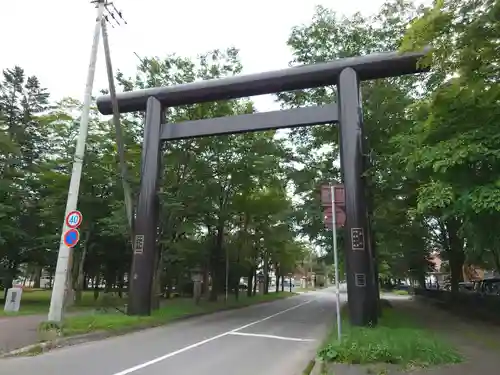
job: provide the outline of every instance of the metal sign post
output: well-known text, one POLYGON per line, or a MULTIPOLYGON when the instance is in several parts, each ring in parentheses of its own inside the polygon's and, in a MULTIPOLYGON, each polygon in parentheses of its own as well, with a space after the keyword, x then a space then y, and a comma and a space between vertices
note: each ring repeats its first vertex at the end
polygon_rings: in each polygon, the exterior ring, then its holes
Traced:
MULTIPOLYGON (((334 255, 334 272, 336 291, 336 305, 337 327, 338 341, 341 342, 341 327, 340 304, 339 277, 338 262, 337 236, 336 219, 336 214, 333 214, 332 217, 333 251, 334 255)), ((332 212, 335 213, 335 186, 330 184, 330 188, 331 204, 332 212)))

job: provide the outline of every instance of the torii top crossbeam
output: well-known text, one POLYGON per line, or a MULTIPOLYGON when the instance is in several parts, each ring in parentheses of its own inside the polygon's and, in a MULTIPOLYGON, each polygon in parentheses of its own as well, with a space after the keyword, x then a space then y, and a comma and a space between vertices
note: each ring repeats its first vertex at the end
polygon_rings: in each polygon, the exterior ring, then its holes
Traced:
MULTIPOLYGON (((427 68, 418 66, 418 60, 426 55, 431 50, 427 48, 420 52, 401 53, 397 52, 380 53, 340 59, 328 62, 306 65, 280 70, 208 80, 172 86, 152 88, 134 91, 119 93, 117 99, 120 113, 124 113, 145 110, 148 97, 154 97, 160 101, 163 106, 167 107, 230 99, 317 87, 336 84, 340 73, 344 68, 351 67, 356 71, 361 81, 398 76, 427 71, 427 68)), ((112 114, 112 107, 110 95, 97 98, 97 106, 100 112, 105 115, 112 114)))

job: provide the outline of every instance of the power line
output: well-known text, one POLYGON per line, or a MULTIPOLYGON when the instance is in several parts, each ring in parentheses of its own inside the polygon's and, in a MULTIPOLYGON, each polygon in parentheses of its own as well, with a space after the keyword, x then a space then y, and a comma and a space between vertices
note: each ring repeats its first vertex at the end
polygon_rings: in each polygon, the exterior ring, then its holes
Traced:
POLYGON ((111 17, 114 22, 115 22, 117 26, 121 26, 120 20, 126 25, 128 24, 126 20, 125 20, 121 11, 117 9, 113 2, 106 2, 105 5, 105 9, 108 14, 105 15, 104 18, 114 29, 114 25, 111 22, 109 17, 111 17), (112 7, 112 9, 111 10, 108 8, 112 7))

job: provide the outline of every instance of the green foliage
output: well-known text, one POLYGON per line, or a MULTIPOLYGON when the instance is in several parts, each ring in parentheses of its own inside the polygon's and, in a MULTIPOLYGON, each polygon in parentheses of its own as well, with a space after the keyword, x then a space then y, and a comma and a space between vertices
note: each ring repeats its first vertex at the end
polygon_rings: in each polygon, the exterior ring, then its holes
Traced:
MULTIPOLYGON (((485 230, 485 222, 498 223, 499 202, 497 174, 500 148, 498 123, 500 124, 498 76, 498 41, 493 35, 499 26, 498 15, 499 1, 491 0, 457 2, 442 0, 430 7, 416 6, 411 1, 389 0, 372 16, 364 16, 359 13, 347 18, 319 6, 312 22, 293 29, 288 43, 294 54, 293 63, 311 63, 394 49, 417 50, 431 43, 433 50, 420 64, 431 64, 432 73, 363 83, 364 128, 369 138, 364 153, 369 155, 366 184, 369 190, 369 212, 375 235, 380 277, 385 278, 411 278, 422 283, 425 272, 431 269, 428 258, 432 251, 441 252, 444 259, 452 259, 452 288, 461 277, 461 264, 465 261, 478 263, 500 271, 497 235, 485 230)), ((290 132, 290 139, 297 144, 297 159, 304 167, 291 173, 296 192, 302 199, 298 206, 297 220, 301 224, 302 232, 318 245, 328 249, 331 239, 322 222, 318 188, 322 182, 340 179, 338 172, 332 165, 339 153, 338 134, 330 125, 290 132)), ((335 100, 336 92, 326 88, 279 94, 284 106, 322 104, 335 100)))
MULTIPOLYGON (((421 63, 432 65, 431 73, 362 83, 364 128, 369 140, 365 145, 368 212, 374 231, 380 278, 410 278, 421 282, 431 267, 428 261, 430 253, 437 250, 449 263, 455 289, 465 261, 500 270, 500 199, 499 188, 500 133, 498 28, 499 0, 436 1, 431 7, 419 6, 408 0, 388 0, 375 15, 367 16, 358 13, 348 18, 320 6, 309 24, 293 27, 287 43, 293 53, 292 65, 318 62, 380 51, 417 49, 430 43, 434 49, 421 63)), ((229 263, 230 288, 236 292, 240 276, 252 277, 262 269, 284 274, 295 271, 313 247, 322 249, 324 255, 313 268, 322 269, 333 260, 331 232, 324 227, 319 190, 321 183, 340 180, 338 131, 331 124, 290 131, 288 139, 275 137, 275 131, 168 142, 162 149, 162 180, 159 193, 159 250, 155 280, 159 293, 189 282, 193 268, 201 269, 205 280, 212 282, 212 299, 224 288, 226 258, 229 263)), ((50 105, 48 94, 36 77, 28 77, 20 66, 5 70, 0 85, 0 277, 7 288, 19 274, 39 279, 41 270, 54 271, 79 119, 81 103, 69 98, 50 105)), ((81 243, 74 249, 73 281, 78 290, 93 280, 110 288, 124 289, 131 263, 130 236, 123 202, 114 129, 92 109, 79 201, 84 218, 81 243)), ((174 55, 143 58, 132 79, 118 71, 117 83, 124 91, 163 85, 172 85, 239 74, 242 70, 237 48, 211 51, 192 59, 174 55)), ((164 115, 169 122, 252 113, 255 109, 250 99, 240 99, 169 108, 164 115)), ((137 193, 140 180, 143 113, 121 116, 130 186, 137 193)), ((282 107, 322 104, 336 100, 337 93, 332 86, 277 94, 282 107)), ((339 244, 342 250, 344 233, 340 232, 339 244)), ((341 251, 341 269, 345 268, 341 251)))
MULTIPOLYGON (((412 126, 414 122, 408 116, 408 107, 414 103, 416 82, 420 78, 412 76, 363 83, 364 128, 369 138, 365 153, 373 156, 369 162, 366 182, 371 194, 369 198, 372 223, 376 236, 377 250, 382 277, 414 277, 427 269, 426 256, 429 250, 424 221, 410 214, 410 210, 414 205, 416 183, 395 157, 401 147, 393 141, 399 134, 412 126)), ((422 13, 422 9, 415 7, 410 1, 389 1, 383 5, 378 14, 367 17, 358 13, 349 18, 342 17, 330 10, 319 6, 311 24, 294 28, 288 42, 294 54, 294 63, 310 63, 383 51, 397 49, 406 31, 407 21, 422 13)), ((319 199, 319 186, 326 181, 339 180, 340 174, 332 162, 339 157, 338 132, 330 126, 319 126, 314 128, 291 132, 291 139, 297 144, 298 158, 304 167, 292 174, 296 192, 302 199, 298 212, 298 221, 302 228, 303 234, 331 253, 331 233, 324 227, 319 199)), ((321 88, 297 93, 286 93, 278 95, 286 107, 307 104, 321 104, 335 100, 336 92, 321 88)), ((341 232, 340 244, 343 244, 341 232)), ((331 255, 325 259, 332 259, 331 255)))
MULTIPOLYGON (((292 156, 284 142, 274 138, 274 131, 170 142, 162 148, 162 179, 160 191, 159 253, 156 282, 159 294, 174 286, 180 287, 190 280, 192 268, 200 268, 212 281, 212 294, 215 299, 224 286, 225 258, 229 259, 231 284, 238 285, 240 277, 255 273, 265 257, 273 268, 292 273, 304 254, 303 247, 295 238, 293 205, 286 191, 287 164, 292 156)), ((6 71, 0 99, 0 131, 2 146, 0 156, 0 261, 7 287, 17 275, 39 278, 42 267, 51 273, 54 269, 72 162, 81 105, 76 100, 68 99, 47 107, 47 97, 35 78, 25 79, 21 68, 6 71)), ((113 288, 124 289, 131 262, 130 235, 125 213, 117 157, 114 129, 92 109, 78 207, 84 217, 81 229, 81 243, 74 249, 73 284, 79 290, 91 281, 105 284, 108 292, 113 288)), ((237 49, 231 48, 224 51, 215 50, 191 60, 173 55, 143 59, 134 78, 129 79, 119 72, 116 77, 124 90, 190 82, 196 79, 209 79, 238 74, 241 70, 237 49)), ((233 115, 254 112, 253 104, 246 99, 171 108, 165 115, 172 122, 233 115)), ((142 131, 141 113, 124 117, 122 122, 130 187, 137 193, 140 180, 142 131)))
POLYGON ((320 350, 319 357, 326 361, 356 364, 385 363, 396 364, 404 366, 422 367, 461 362, 461 357, 452 347, 432 333, 421 328, 414 322, 413 318, 391 308, 383 309, 383 315, 377 327, 354 327, 349 325, 347 319, 343 319, 343 331, 341 343, 332 334, 324 348, 320 350))

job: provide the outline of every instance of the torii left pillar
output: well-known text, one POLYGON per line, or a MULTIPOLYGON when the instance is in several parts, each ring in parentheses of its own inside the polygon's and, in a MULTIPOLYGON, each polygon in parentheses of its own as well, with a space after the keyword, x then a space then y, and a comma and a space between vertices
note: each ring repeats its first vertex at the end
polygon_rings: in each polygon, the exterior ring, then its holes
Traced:
POLYGON ((157 195, 161 155, 161 137, 162 105, 155 97, 149 97, 147 103, 141 163, 141 180, 135 220, 134 233, 133 255, 131 273, 129 280, 129 287, 127 315, 151 315, 151 294, 154 271, 155 258, 157 253, 158 200, 157 195))

